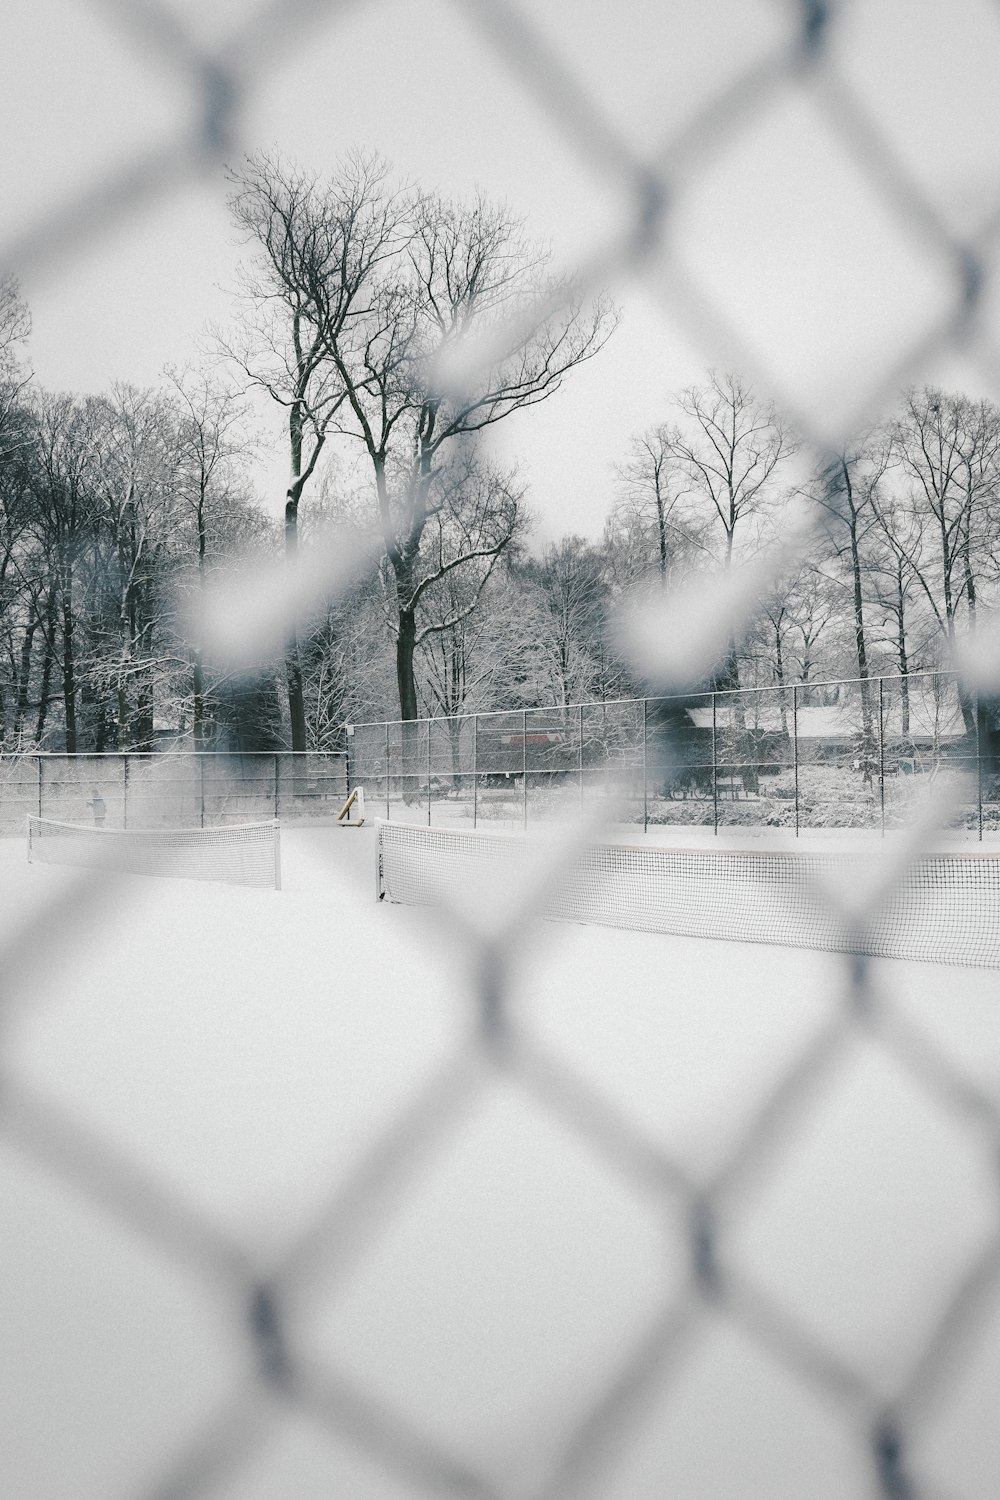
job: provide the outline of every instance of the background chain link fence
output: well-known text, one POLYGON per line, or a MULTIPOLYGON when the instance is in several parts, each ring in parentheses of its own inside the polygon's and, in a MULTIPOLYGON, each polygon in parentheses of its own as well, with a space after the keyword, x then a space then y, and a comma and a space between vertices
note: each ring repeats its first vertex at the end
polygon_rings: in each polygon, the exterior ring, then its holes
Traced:
MULTIPOLYGON (((130 910, 176 899, 164 890, 150 897, 97 877, 56 886, 45 907, 10 925, 0 955, 8 1021, 0 1125, 7 1153, 37 1174, 36 1223, 47 1225, 70 1281, 87 1259, 115 1263, 113 1295, 93 1313, 92 1371, 116 1357, 109 1329, 144 1317, 128 1275, 130 1247, 141 1244, 183 1289, 174 1334, 199 1309, 180 1378, 157 1387, 155 1360, 133 1374, 183 1430, 110 1468, 123 1428, 79 1380, 65 1390, 59 1337, 46 1332, 48 1287, 18 1291, 37 1328, 37 1357, 6 1369, 16 1400, 38 1390, 45 1421, 25 1436, 40 1453, 74 1441, 82 1458, 72 1494, 169 1500, 293 1493, 423 1496, 847 1495, 899 1500, 970 1500, 991 1493, 1000 1464, 996 1435, 1000 1372, 1000 1055, 993 989, 940 971, 930 987, 949 1015, 909 998, 910 973, 825 956, 802 976, 774 949, 759 985, 745 972, 738 987, 754 1077, 731 1133, 712 1136, 715 1099, 687 1146, 671 1144, 633 1107, 630 1078, 594 1073, 599 1060, 548 1043, 545 1020, 567 938, 540 924, 538 896, 574 858, 579 831, 552 840, 531 882, 482 917, 459 906, 404 927, 407 962, 461 995, 439 1048, 421 1059, 420 1085, 366 1129, 345 1132, 311 1212, 276 1231, 233 1229, 130 1139, 38 1087, 22 1057, 21 1032, 49 1016, 48 1045, 58 1051, 81 970, 108 965, 130 910), (356 1373, 368 1333, 337 1301, 360 1274, 376 1278, 386 1242, 450 1151, 472 1153, 468 1217, 490 1226, 491 1150, 476 1154, 480 1111, 494 1107, 541 1123, 523 1162, 524 1223, 503 1251, 552 1298, 580 1297, 579 1320, 603 1297, 613 1323, 622 1281, 639 1275, 626 1255, 594 1283, 581 1283, 577 1264, 588 1252, 586 1212, 561 1254, 532 1229, 531 1208, 576 1189, 619 1205, 624 1248, 646 1245, 660 1276, 617 1330, 511 1425, 504 1412, 577 1315, 536 1321, 521 1341, 528 1366, 490 1371, 489 1353, 460 1372, 456 1412, 479 1386, 493 1419, 493 1449, 473 1455, 424 1417, 422 1349, 454 1313, 448 1296, 422 1304, 418 1260, 412 1266, 418 1333, 395 1389, 375 1389, 356 1373), (333 1489, 288 1478, 313 1442, 354 1456, 333 1489), (69 1236, 47 1195, 57 1183, 104 1227, 69 1236), (310 1436, 280 1481, 269 1466, 289 1420, 310 1436), (769 1012, 799 984, 802 1013, 777 1040, 769 1012), (796 1263, 826 1267, 811 1300, 795 1290, 796 1263), (905 1230, 898 1199, 935 1205, 905 1230), (316 1332, 331 1306, 335 1336, 325 1345, 316 1332), (877 1159, 886 1176, 845 1173, 877 1159), (822 1204, 853 1202, 848 1221, 822 1204), (856 1091, 879 1102, 858 1116, 856 1091), (853 1128, 857 1156, 840 1152, 853 1128), (894 1333, 882 1316, 895 1297, 894 1333), (768 1240, 772 1211, 784 1229, 768 1240)), ((637 276, 711 359, 721 352, 786 409, 821 457, 830 433, 684 263, 674 227, 681 192, 731 153, 786 86, 803 87, 906 247, 924 252, 936 268, 936 297, 889 371, 874 356, 855 390, 848 431, 937 355, 956 351, 996 387, 1000 360, 986 309, 1000 231, 1000 181, 969 232, 936 204, 852 80, 836 41, 840 7, 818 0, 780 6, 782 41, 714 92, 683 128, 638 150, 580 81, 568 54, 524 9, 496 0, 455 0, 491 60, 499 59, 536 102, 549 130, 585 161, 621 208, 615 237, 582 255, 576 291, 637 276)), ((211 40, 179 11, 147 0, 97 0, 86 9, 133 51, 136 69, 172 70, 191 101, 170 139, 80 189, 1 247, 0 267, 58 277, 90 241, 124 231, 140 208, 241 151, 244 112, 273 65, 364 4, 279 0, 240 12, 230 31, 211 40)), ((664 947, 643 950, 615 1003, 621 1029, 655 1026, 640 1042, 679 1089, 653 1033, 679 1005, 711 1010, 719 999, 664 947)), ((378 955, 352 952, 350 890, 328 897, 328 922, 296 937, 330 966, 331 994, 361 994, 378 955)), ((248 930, 233 904, 214 945, 247 946, 293 916, 254 906, 248 930)), ((890 883, 934 834, 925 822, 874 871, 890 883)), ((202 998, 180 932, 168 963, 178 991, 202 998)), ((468 1315, 478 1261, 452 1269, 454 1297, 468 1315)), ((294 1066, 279 1088, 285 1112, 302 1109, 294 1066)), ((121 997, 107 989, 107 1027, 131 1025, 121 997)), ((595 991, 604 983, 598 948, 586 948, 595 991)), ((361 1046, 334 1090, 372 1056, 361 1046)), ((281 1013, 295 983, 266 998, 281 1013)), ((18 1475, 8 1493, 40 1500, 18 1475)), ((726 1052, 724 1021, 708 1042, 726 1052)))
POLYGON ((906 826, 925 783, 950 783, 953 796, 951 823, 979 837, 998 826, 991 704, 974 705, 975 733, 965 732, 956 674, 939 672, 688 694, 674 698, 631 699, 418 719, 405 740, 403 721, 348 725, 345 773, 352 785, 363 785, 373 814, 441 826, 535 827, 577 805, 581 811, 606 803, 626 825, 744 829, 748 831, 891 830, 906 826))

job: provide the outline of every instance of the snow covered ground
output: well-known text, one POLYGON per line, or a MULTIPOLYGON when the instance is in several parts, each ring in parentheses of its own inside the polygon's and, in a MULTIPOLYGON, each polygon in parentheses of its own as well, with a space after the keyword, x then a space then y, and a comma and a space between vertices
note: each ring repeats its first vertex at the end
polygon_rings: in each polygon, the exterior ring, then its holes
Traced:
MULTIPOLYGON (((905 1440, 903 1464, 937 1496, 988 1500, 1000 1465, 1000 1234, 996 1172, 1000 1110, 1000 1010, 995 973, 886 962, 872 964, 866 1008, 849 1008, 849 961, 822 954, 532 921, 503 927, 501 891, 482 920, 485 948, 433 913, 375 903, 374 830, 283 829, 281 892, 27 866, 23 840, 0 841, 0 965, 5 1019, 0 1154, 2 1204, 0 1493, 15 1500, 204 1496, 211 1500, 409 1500, 436 1495, 593 1495, 623 1500, 837 1500, 878 1494, 870 1430, 894 1408, 905 1440), (482 1002, 498 991, 514 1024, 505 1046, 481 1044, 482 1002), (262 1358, 273 1380, 254 1382, 262 1358)), ((879 1451, 885 1494, 895 1463, 888 1438, 879 1451)))

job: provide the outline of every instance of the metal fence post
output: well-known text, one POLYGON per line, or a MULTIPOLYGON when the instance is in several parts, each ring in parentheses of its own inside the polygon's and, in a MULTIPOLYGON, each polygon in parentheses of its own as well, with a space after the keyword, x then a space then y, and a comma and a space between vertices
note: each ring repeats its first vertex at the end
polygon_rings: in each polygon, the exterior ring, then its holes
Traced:
POLYGON ((879 680, 878 709, 878 743, 879 789, 881 833, 884 839, 885 829, 885 773, 884 750, 884 680, 881 676, 879 680))
POLYGON ((526 743, 527 731, 527 711, 522 708, 522 776, 523 798, 523 812, 522 817, 523 827, 526 831, 528 824, 528 803, 526 743))
POLYGON ((432 721, 429 717, 426 721, 426 764, 427 786, 427 817, 428 827, 432 825, 431 783, 431 727, 432 721))
POLYGON ((794 801, 795 835, 797 839, 800 832, 800 803, 799 770, 798 717, 798 686, 793 684, 792 693, 793 743, 794 784, 794 801))
POLYGON ((473 784, 473 828, 477 828, 478 806, 478 714, 473 714, 472 776, 473 784))
POLYGON ((647 767, 647 733, 648 711, 648 701, 645 697, 642 702, 642 766, 643 788, 643 825, 644 833, 648 832, 648 790, 647 767))
POLYGON ((199 826, 205 827, 205 752, 198 752, 199 775, 200 791, 200 803, 199 826))
POLYGON ((280 798, 279 779, 280 773, 279 756, 276 752, 273 757, 274 790, 273 797, 274 818, 277 820, 280 814, 280 798))
POLYGON ((717 694, 714 690, 711 695, 712 705, 712 784, 713 806, 713 833, 717 836, 719 828, 718 783, 717 728, 717 694))
POLYGON ((385 721, 385 784, 386 816, 387 822, 390 817, 390 748, 389 721, 385 721))
POLYGON ((123 828, 127 828, 128 824, 128 796, 129 774, 129 757, 127 752, 122 757, 123 783, 123 828))

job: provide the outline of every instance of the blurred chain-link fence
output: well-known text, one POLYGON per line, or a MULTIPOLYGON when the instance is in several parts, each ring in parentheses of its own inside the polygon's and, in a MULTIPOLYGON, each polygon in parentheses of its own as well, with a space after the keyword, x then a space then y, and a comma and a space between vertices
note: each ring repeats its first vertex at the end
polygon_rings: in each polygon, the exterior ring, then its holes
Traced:
MULTIPOLYGON (((23 909, 10 862, 1 963, 8 1024, 0 1120, 8 1209, 6 1459, 11 1497, 136 1495, 161 1500, 333 1493, 396 1496, 876 1496, 886 1500, 983 1500, 995 1487, 1000 1372, 1000 1016, 984 976, 823 957, 801 970, 776 946, 757 965, 653 936, 626 947, 541 926, 542 899, 601 820, 542 845, 532 878, 412 922, 380 909, 373 943, 350 882, 275 895, 235 893, 205 921, 186 896, 75 876, 23 909), (312 1174, 306 1205, 289 1211, 283 1183, 302 1163, 270 1160, 271 1141, 299 1115, 312 1174), (184 1110, 229 1090, 230 1111, 219 1133, 184 1110), (77 1090, 46 1089, 44 1065, 70 1073, 87 1057, 77 1090), (227 970, 243 975, 238 1007, 216 1008, 227 970), (206 1032, 176 1033, 182 1003, 211 1020, 206 1032), (310 984, 327 998, 321 1026, 296 1000, 310 984), (391 1022, 382 991, 387 964, 405 1023, 391 1022), (670 1114, 689 1093, 688 1113, 670 1134, 647 1101, 670 1114), (252 1215, 230 1200, 260 1178, 252 1215), (156 1124, 137 1129, 158 1089, 156 1124)), ((1000 371, 990 301, 1000 227, 1000 178, 963 218, 938 201, 881 99, 864 93, 838 29, 863 8, 806 1, 766 7, 775 41, 712 84, 685 124, 637 144, 575 66, 583 12, 566 35, 504 0, 461 0, 482 54, 532 96, 545 129, 582 157, 618 208, 612 240, 581 246, 575 292, 636 276, 711 360, 719 351, 783 407, 822 460, 827 410, 779 371, 761 340, 698 277, 684 252, 683 196, 739 151, 784 89, 802 89, 879 213, 887 244, 931 266, 926 303, 890 356, 874 345, 850 385, 839 432, 877 416, 882 398, 950 353, 995 386, 1000 371)), ((125 233, 139 208, 241 151, 246 110, 277 60, 364 7, 309 0, 270 0, 216 35, 165 2, 108 0, 84 8, 134 51, 136 69, 171 70, 191 99, 171 138, 77 189, 0 249, 3 268, 58 276, 94 237, 125 233)), ((874 863, 866 892, 829 891, 830 902, 878 898, 934 835, 926 821, 874 863)), ((986 3, 950 14, 955 31, 997 21, 986 3)), ((923 7, 898 13, 901 33, 929 20, 923 7)), ((636 723, 620 726, 623 750, 636 745, 636 723)), ((671 665, 656 689, 685 687, 671 665)), ((524 733, 519 713, 493 737, 524 733)))

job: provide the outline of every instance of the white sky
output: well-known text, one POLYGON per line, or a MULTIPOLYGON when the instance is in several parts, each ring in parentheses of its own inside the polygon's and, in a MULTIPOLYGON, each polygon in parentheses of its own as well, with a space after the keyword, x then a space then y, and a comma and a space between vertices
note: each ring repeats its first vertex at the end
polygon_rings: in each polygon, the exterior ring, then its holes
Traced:
MULTIPOLYGON (((548 404, 504 425, 505 452, 524 469, 542 537, 570 530, 599 535, 631 434, 666 415, 668 394, 749 347, 783 394, 819 425, 856 410, 946 309, 953 289, 945 256, 867 177, 824 108, 822 88, 782 77, 680 184, 667 228, 670 253, 646 268, 655 290, 627 278, 612 281, 624 318, 609 347, 548 404), (724 319, 733 339, 695 331, 674 273, 678 267, 724 319), (664 269, 680 320, 657 293, 664 269)), ((382 151, 403 176, 460 197, 481 188, 525 216, 529 234, 551 245, 557 263, 572 267, 621 238, 629 203, 618 182, 565 134, 473 18, 484 7, 455 0, 371 0, 342 7, 317 6, 248 92, 240 128, 244 147, 273 146, 320 173, 354 145, 382 151)), ((142 153, 177 138, 191 108, 192 88, 119 13, 143 9, 119 0, 4 0, 0 55, 0 111, 9 148, 0 163, 4 247, 103 176, 115 176, 142 153)), ((165 363, 189 359, 208 321, 226 321, 239 253, 227 219, 222 169, 217 165, 165 192, 150 207, 46 262, 21 268, 35 323, 32 352, 38 378, 49 387, 99 391, 115 379, 151 384, 165 363)), ((1000 11, 987 0, 861 0, 844 6, 830 51, 836 71, 920 190, 958 232, 975 233, 1000 195, 1000 11)), ((697 6, 653 0, 548 0, 529 15, 586 93, 632 151, 650 157, 724 90, 782 47, 798 11, 789 0, 705 0, 697 6)), ((225 36, 259 7, 166 0, 162 5, 205 39, 225 36)), ((982 374, 953 358, 922 373, 983 390, 982 374)), ((272 504, 280 504, 285 463, 275 420, 275 459, 260 476, 272 504)))

